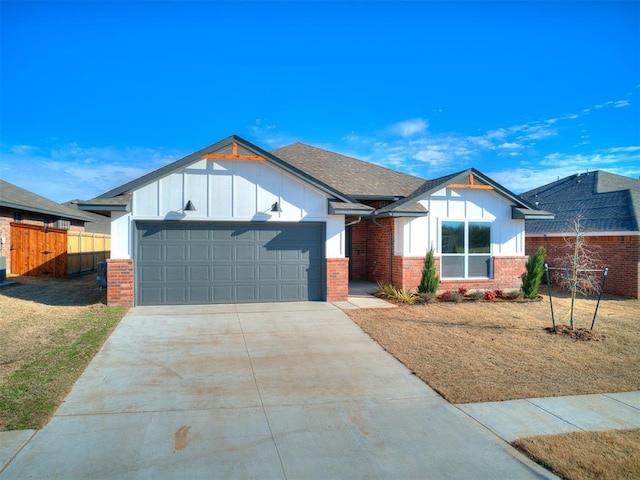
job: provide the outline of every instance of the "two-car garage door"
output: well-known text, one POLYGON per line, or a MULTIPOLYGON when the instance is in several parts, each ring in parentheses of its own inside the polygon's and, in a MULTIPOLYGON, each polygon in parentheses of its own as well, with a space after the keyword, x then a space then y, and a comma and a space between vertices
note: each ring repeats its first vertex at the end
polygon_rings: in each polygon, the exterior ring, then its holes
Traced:
POLYGON ((324 300, 324 224, 218 224, 191 222, 136 222, 136 305, 200 304, 313 300, 324 300))

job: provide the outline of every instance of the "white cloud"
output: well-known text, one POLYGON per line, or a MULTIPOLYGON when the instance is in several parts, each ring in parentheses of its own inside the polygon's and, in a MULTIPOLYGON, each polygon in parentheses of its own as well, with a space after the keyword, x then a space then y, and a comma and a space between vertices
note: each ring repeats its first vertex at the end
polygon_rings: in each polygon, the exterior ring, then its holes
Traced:
POLYGON ((520 144, 515 142, 506 142, 504 143, 499 145, 495 148, 502 149, 518 149, 524 147, 520 144))
POLYGON ((14 146, 2 147, 2 163, 0 167, 0 176, 5 180, 58 203, 77 198, 87 200, 181 158, 184 154, 180 152, 149 148, 135 147, 122 148, 108 147, 83 147, 74 143, 45 148, 18 148, 14 146))
POLYGON ((511 168, 507 170, 488 173, 494 179, 515 192, 524 192, 568 176, 589 171, 602 170, 637 179, 640 174, 640 147, 632 146, 626 147, 615 147, 587 153, 570 154, 558 153, 553 153, 545 156, 538 166, 532 167, 523 166, 518 168, 511 168))
POLYGON ((614 107, 617 108, 625 107, 631 104, 630 103, 628 100, 620 100, 615 102, 614 107))
POLYGON ((397 123, 388 128, 391 132, 404 138, 410 137, 420 133, 424 133, 428 127, 428 122, 421 118, 414 118, 397 123))

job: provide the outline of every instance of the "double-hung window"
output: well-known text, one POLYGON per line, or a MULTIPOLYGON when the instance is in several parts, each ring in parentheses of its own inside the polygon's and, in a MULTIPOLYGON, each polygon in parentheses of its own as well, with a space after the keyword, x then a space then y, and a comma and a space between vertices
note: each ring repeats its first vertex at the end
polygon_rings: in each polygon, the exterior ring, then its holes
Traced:
POLYGON ((483 221, 443 221, 441 225, 441 278, 490 278, 491 274, 491 223, 483 221))

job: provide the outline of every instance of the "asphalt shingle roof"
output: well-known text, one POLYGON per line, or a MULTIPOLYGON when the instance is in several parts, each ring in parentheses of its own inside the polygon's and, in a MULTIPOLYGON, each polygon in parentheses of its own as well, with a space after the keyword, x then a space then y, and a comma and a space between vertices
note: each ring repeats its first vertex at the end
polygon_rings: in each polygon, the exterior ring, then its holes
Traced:
POLYGON ((371 163, 301 143, 296 143, 273 150, 270 153, 337 190, 342 192, 354 198, 373 198, 406 197, 414 191, 424 183, 424 179, 410 175, 405 174, 371 163))
POLYGON ((527 234, 560 233, 572 232, 575 219, 581 216, 581 228, 586 232, 638 232, 640 223, 640 180, 622 176, 599 170, 592 172, 573 175, 523 193, 522 197, 541 208, 555 213, 556 220, 541 220, 527 223, 527 234))
POLYGON ((74 219, 84 221, 94 221, 91 217, 38 195, 1 179, 0 180, 0 206, 6 207, 14 209, 38 213, 63 218, 74 219))

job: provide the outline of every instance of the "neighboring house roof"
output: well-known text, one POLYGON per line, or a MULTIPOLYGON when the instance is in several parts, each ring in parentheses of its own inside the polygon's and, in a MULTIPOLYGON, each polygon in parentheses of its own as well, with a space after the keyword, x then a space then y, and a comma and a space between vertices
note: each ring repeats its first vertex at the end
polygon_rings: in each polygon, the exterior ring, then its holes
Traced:
POLYGON ((296 143, 273 150, 271 153, 310 175, 356 199, 362 200, 367 199, 375 200, 380 199, 393 200, 399 197, 406 197, 424 183, 424 179, 402 173, 364 161, 301 143, 296 143))
POLYGON ((575 220, 580 216, 580 224, 584 232, 638 232, 640 224, 640 180, 614 174, 599 170, 582 174, 576 174, 536 188, 522 194, 522 197, 542 208, 553 212, 556 216, 555 220, 527 223, 527 234, 569 233, 573 231, 575 220))
POLYGON ((94 221, 90 216, 45 198, 8 182, 0 179, 0 206, 23 211, 32 212, 55 217, 78 220, 88 222, 94 221))
MULTIPOLYGON (((85 226, 85 231, 91 233, 110 234, 111 221, 110 216, 107 216, 87 211, 81 213, 91 218, 94 221, 85 226)), ((83 202, 81 200, 77 199, 62 204, 73 210, 78 211, 78 204, 83 202)))
POLYGON ((450 185, 463 185, 458 188, 490 188, 513 203, 512 208, 512 219, 552 219, 554 214, 540 209, 519 197, 480 172, 474 168, 472 168, 435 179, 426 181, 418 188, 408 196, 384 207, 376 211, 377 215, 404 216, 404 212, 411 211, 417 215, 421 213, 416 207, 421 205, 416 202, 427 198, 434 193, 450 185))

